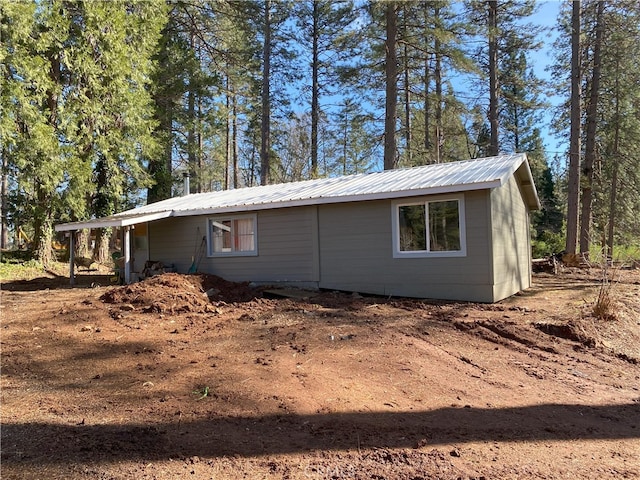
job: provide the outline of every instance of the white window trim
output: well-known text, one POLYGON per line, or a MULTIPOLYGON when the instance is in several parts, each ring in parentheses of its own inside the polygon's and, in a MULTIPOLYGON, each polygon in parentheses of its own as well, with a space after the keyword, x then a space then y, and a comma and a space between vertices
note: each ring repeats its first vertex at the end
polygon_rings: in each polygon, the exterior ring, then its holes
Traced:
POLYGON ((258 256, 258 244, 257 221, 257 214, 228 215, 207 218, 207 257, 235 257, 258 256), (253 223, 254 241, 254 249, 249 251, 235 251, 213 252, 213 238, 212 222, 219 222, 236 220, 240 220, 242 219, 251 219, 253 223))
MULTIPOLYGON (((464 195, 460 194, 458 195, 453 195, 426 197, 412 198, 410 202, 406 199, 392 201, 391 210, 392 218, 393 258, 432 258, 455 257, 467 257, 465 208, 464 195), (432 202, 444 202, 453 200, 458 201, 459 210, 460 250, 452 251, 438 251, 434 252, 426 250, 422 251, 400 251, 399 208, 403 206, 420 205, 426 205, 432 202)), ((428 206, 425 207, 426 214, 428 217, 428 206)), ((427 233, 427 243, 429 238, 427 233)), ((426 220, 428 229, 428 220, 426 220)))

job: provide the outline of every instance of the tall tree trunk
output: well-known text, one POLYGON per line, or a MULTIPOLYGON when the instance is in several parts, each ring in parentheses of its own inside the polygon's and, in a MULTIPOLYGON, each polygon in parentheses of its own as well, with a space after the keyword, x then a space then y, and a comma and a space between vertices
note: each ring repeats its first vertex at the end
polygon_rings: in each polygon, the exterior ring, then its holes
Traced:
POLYGON ((38 186, 36 189, 36 195, 37 201, 35 209, 34 232, 34 257, 46 267, 50 265, 54 258, 52 245, 53 235, 53 221, 51 207, 50 197, 46 191, 38 186))
POLYGON ((234 90, 232 97, 232 167, 232 176, 233 174, 232 183, 234 189, 239 188, 239 176, 238 153, 238 119, 237 98, 234 90))
MULTIPOLYGON (((440 40, 436 34, 434 42, 435 65, 434 70, 435 96, 435 124, 435 163, 441 163, 442 159, 441 151, 443 143, 443 122, 442 107, 443 103, 442 88, 442 75, 441 62, 442 56, 440 40)), ((434 9, 434 16, 436 19, 436 24, 439 24, 440 9, 437 5, 434 9)))
MULTIPOLYGON (((430 83, 431 71, 429 62, 430 58, 430 54, 425 54, 424 59, 424 74, 423 78, 424 88, 424 144, 423 144, 425 159, 429 163, 429 156, 432 144, 431 140, 430 123, 430 112, 431 108, 429 95, 430 91, 430 83)), ((428 9, 424 8, 423 10, 424 16, 423 20, 425 25, 427 25, 429 20, 428 9)), ((425 28, 425 37, 424 41, 425 45, 429 45, 429 37, 425 28)))
MULTIPOLYGON (((54 258, 52 243, 53 237, 53 227, 52 196, 41 184, 36 184, 36 198, 34 228, 34 235, 33 239, 35 248, 35 258, 41 262, 45 267, 49 265, 54 258)), ((49 111, 48 124, 55 129, 57 128, 58 98, 54 87, 47 92, 46 103, 49 111)), ((56 52, 50 52, 48 57, 49 63, 49 75, 50 79, 54 85, 60 85, 60 80, 61 68, 59 56, 56 52)))
POLYGON ((572 49, 571 70, 570 139, 568 185, 567 231, 565 249, 568 254, 575 254, 576 250, 578 226, 578 216, 580 169, 581 141, 581 110, 580 106, 581 90, 580 44, 581 26, 581 0, 573 0, 572 21, 571 48, 572 49))
POLYGON ((617 157, 617 147, 614 151, 613 163, 613 169, 611 181, 610 200, 609 216, 607 234, 607 255, 613 257, 615 225, 616 221, 616 207, 618 182, 619 160, 617 157))
MULTIPOLYGON (((429 56, 427 55, 424 59, 424 103, 423 107, 424 111, 424 141, 423 145, 425 158, 428 159, 431 147, 430 116, 430 111, 431 107, 430 104, 429 91, 430 75, 429 56)), ((428 160, 427 163, 431 163, 428 160)))
POLYGON ((405 42, 403 49, 405 58, 404 77, 405 94, 404 103, 405 125, 405 137, 406 159, 409 165, 413 165, 412 140, 411 103, 410 81, 409 77, 408 58, 408 47, 405 42))
MULTIPOLYGON (((98 218, 113 214, 114 213, 115 199, 108 186, 113 181, 113 177, 110 172, 109 161, 101 152, 94 168, 96 187, 96 195, 93 202, 93 212, 98 218)), ((92 256, 93 260, 101 263, 105 263, 108 253, 108 242, 110 233, 110 229, 101 228, 96 230, 96 236, 92 256)))
POLYGON ((342 174, 345 175, 347 174, 347 166, 348 144, 348 137, 349 115, 349 108, 347 103, 345 106, 345 114, 343 127, 342 132, 343 136, 342 137, 342 174))
POLYGON ((191 79, 189 87, 187 102, 188 106, 188 111, 187 113, 189 121, 187 135, 187 150, 188 172, 191 179, 189 192, 183 192, 188 195, 193 189, 193 185, 196 184, 198 175, 196 172, 196 136, 195 127, 195 95, 193 83, 193 79, 191 79))
POLYGON ((311 114, 311 178, 318 178, 318 135, 319 113, 319 82, 318 78, 319 74, 319 28, 318 24, 319 18, 319 9, 318 2, 314 0, 313 5, 312 45, 312 91, 311 114))
POLYGON ((83 257, 91 255, 89 242, 90 242, 91 229, 85 229, 72 232, 72 235, 74 235, 74 255, 77 257, 81 256, 83 257))
POLYGON ((259 152, 257 151, 257 147, 256 142, 251 142, 250 148, 251 148, 249 156, 249 163, 248 172, 246 176, 246 186, 255 186, 257 180, 256 176, 256 172, 257 164, 259 160, 259 152))
POLYGON ((613 163, 613 170, 611 180, 609 207, 609 214, 606 245, 607 249, 606 254, 613 258, 614 241, 614 237, 616 221, 616 207, 619 169, 620 164, 619 155, 620 131, 620 123, 621 119, 620 110, 620 85, 618 72, 620 67, 618 59, 616 59, 615 92, 614 137, 611 159, 613 163))
POLYGON ((0 191, 1 201, 1 222, 0 245, 0 249, 7 249, 9 241, 8 230, 8 168, 7 151, 5 147, 3 146, 0 154, 2 158, 0 191))
MULTIPOLYGON (((405 142, 405 158, 408 165, 413 166, 413 156, 412 143, 413 131, 411 117, 411 100, 410 77, 410 69, 409 50, 408 41, 403 41, 403 72, 404 94, 404 117, 405 128, 404 132, 405 142)), ((404 40, 408 38, 407 25, 407 17, 406 4, 403 7, 403 22, 402 27, 404 40)))
POLYGON ((231 138, 232 134, 232 123, 231 100, 232 93, 230 83, 229 76, 227 73, 226 78, 226 114, 225 121, 226 119, 225 132, 225 161, 224 170, 223 189, 227 191, 230 187, 230 178, 231 174, 230 169, 232 153, 231 154, 232 142, 231 138))
POLYGON ((585 159, 583 168, 582 197, 582 206, 580 226, 580 253, 588 257, 589 253, 592 210, 592 188, 594 172, 593 166, 596 160, 596 146, 597 114, 601 68, 601 51, 604 26, 603 21, 604 1, 599 1, 597 5, 595 42, 593 48, 593 66, 586 120, 585 159))
POLYGON ((396 140, 395 135, 396 131, 397 103, 397 53, 396 49, 397 37, 397 5, 395 1, 389 1, 386 5, 385 18, 386 16, 386 37, 385 48, 386 52, 385 65, 386 89, 385 116, 384 151, 384 169, 388 170, 396 167, 396 140))
POLYGON ((202 96, 198 94, 197 101, 196 128, 197 150, 196 150, 198 170, 199 174, 196 178, 197 182, 196 187, 196 193, 201 193, 209 190, 210 186, 204 185, 204 177, 203 173, 205 169, 203 146, 202 117, 202 96))
POLYGON ((93 254, 93 260, 98 263, 105 264, 109 258, 109 247, 112 230, 113 229, 107 228, 96 229, 96 233, 95 244, 93 254))
POLYGON ((489 33, 488 37, 489 73, 489 93, 490 97, 489 102, 490 143, 488 152, 490 156, 498 155, 499 151, 498 128, 499 128, 498 107, 498 37, 497 6, 497 0, 488 0, 488 23, 489 33))
POLYGON ((261 165, 261 185, 266 185, 270 183, 270 85, 270 67, 271 45, 271 0, 265 0, 264 9, 264 34, 263 57, 262 101, 261 136, 260 167, 261 165))

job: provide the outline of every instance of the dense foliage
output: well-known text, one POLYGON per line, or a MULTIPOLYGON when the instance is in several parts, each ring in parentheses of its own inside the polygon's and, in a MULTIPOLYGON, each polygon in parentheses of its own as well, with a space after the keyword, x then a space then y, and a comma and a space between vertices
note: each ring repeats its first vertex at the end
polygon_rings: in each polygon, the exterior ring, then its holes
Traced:
MULTIPOLYGON (((550 109, 544 98, 552 93, 566 101, 555 113, 553 124, 562 150, 569 147, 571 9, 559 9, 556 44, 551 47, 556 57, 551 86, 533 74, 536 55, 549 33, 530 21, 538 6, 534 0, 403 1, 359 0, 206 0, 22 1, 0 0, 0 128, 2 168, 2 248, 20 231, 43 262, 49 260, 53 223, 108 215, 145 202, 159 200, 182 192, 182 173, 190 173, 192 193, 473 158, 501 152, 527 152, 543 209, 534 215, 532 235, 538 254, 553 253, 562 243, 568 152, 546 152, 541 134, 550 109)), ((640 235, 635 213, 639 209, 640 78, 640 8, 636 1, 581 2, 582 144, 590 146, 582 157, 582 223, 590 244, 633 244, 640 235)))

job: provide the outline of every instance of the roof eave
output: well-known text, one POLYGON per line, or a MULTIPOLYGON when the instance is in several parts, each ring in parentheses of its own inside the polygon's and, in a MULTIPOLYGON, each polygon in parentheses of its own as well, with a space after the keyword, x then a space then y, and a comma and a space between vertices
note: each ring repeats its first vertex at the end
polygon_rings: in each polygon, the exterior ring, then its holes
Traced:
POLYGON ((540 210, 542 207, 533 178, 529 163, 525 155, 525 160, 516 170, 516 172, 522 172, 519 179, 522 188, 525 196, 525 200, 531 210, 540 210))
MULTIPOLYGON (((172 215, 172 210, 158 212, 138 214, 132 213, 129 215, 116 215, 103 218, 77 222, 73 222, 55 225, 55 232, 73 231, 87 229, 105 228, 114 227, 122 227, 129 226, 156 220, 168 217, 172 215)), ((134 208, 131 212, 135 212, 134 208)))

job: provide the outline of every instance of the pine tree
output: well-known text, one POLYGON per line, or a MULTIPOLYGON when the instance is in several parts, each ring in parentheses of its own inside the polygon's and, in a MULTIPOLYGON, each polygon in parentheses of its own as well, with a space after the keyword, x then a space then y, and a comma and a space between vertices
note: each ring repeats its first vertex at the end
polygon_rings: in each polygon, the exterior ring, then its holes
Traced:
POLYGON ((254 52, 255 58, 259 60, 261 76, 255 79, 254 91, 258 100, 257 105, 249 114, 246 135, 247 141, 259 141, 258 146, 249 144, 246 148, 250 150, 259 149, 259 167, 257 173, 255 161, 251 160, 249 169, 251 178, 259 177, 261 185, 271 184, 270 171, 278 161, 278 156, 272 147, 274 123, 280 120, 286 121, 290 114, 290 92, 283 87, 294 83, 299 79, 297 64, 297 51, 291 46, 294 35, 290 30, 292 23, 288 21, 293 15, 290 1, 254 0, 244 2, 243 9, 249 21, 248 26, 254 32, 259 48, 254 52), (272 88, 275 84, 279 88, 272 88))
MULTIPOLYGON (((593 223, 591 243, 599 243, 609 256, 614 257, 616 245, 637 245, 640 230, 635 213, 640 206, 640 196, 638 187, 640 164, 640 136, 640 94, 636 86, 640 83, 640 48, 638 40, 640 36, 640 7, 634 2, 618 2, 604 4, 600 26, 602 28, 599 99, 597 103, 596 154, 594 158, 592 193, 592 215, 593 223)), ((590 9, 595 8, 595 20, 600 4, 589 4, 590 9)), ((595 46, 589 49, 595 54, 595 46)))
MULTIPOLYGON (((559 89, 569 90, 569 82, 566 76, 569 54, 565 45, 572 45, 571 101, 566 105, 571 107, 571 141, 569 149, 569 176, 567 186, 567 218, 566 251, 575 254, 579 225, 581 237, 580 251, 586 256, 593 244, 598 243, 611 255, 617 242, 632 244, 637 243, 637 221, 632 220, 634 209, 639 207, 637 190, 639 164, 636 160, 640 147, 636 139, 640 127, 637 123, 638 109, 637 85, 639 81, 637 63, 640 7, 634 2, 573 2, 573 10, 563 9, 559 18, 562 35, 556 45, 557 63, 554 67, 555 82, 559 89), (580 186, 583 194, 583 211, 578 225, 580 186), (585 147, 584 162, 580 162, 581 146, 584 142, 585 147), (570 36, 574 40, 570 43, 566 42, 570 36)), ((569 118, 559 114, 558 132, 569 129, 569 118)))
POLYGON ((503 106, 500 117, 503 134, 502 146, 504 151, 521 152, 527 151, 526 145, 531 145, 530 137, 542 118, 541 114, 545 104, 540 98, 540 94, 543 84, 534 74, 528 63, 525 53, 514 49, 508 49, 500 65, 502 81, 500 91, 503 106))
POLYGON ((485 2, 470 0, 467 4, 467 12, 471 22, 475 27, 474 33, 477 38, 483 39, 483 44, 474 54, 478 60, 478 66, 485 76, 487 81, 487 113, 489 140, 489 144, 486 150, 487 156, 496 155, 503 150, 502 139, 504 126, 501 116, 503 100, 501 96, 505 88, 509 88, 511 79, 505 76, 504 66, 509 63, 508 58, 517 58, 539 48, 536 36, 540 29, 529 23, 524 23, 525 19, 534 13, 536 6, 534 0, 525 0, 503 1, 492 0, 485 2))
POLYGON ((568 183, 567 229, 565 250, 570 254, 575 254, 577 241, 578 227, 578 214, 579 192, 581 149, 581 82, 582 77, 580 57, 581 53, 580 37, 581 33, 581 0, 574 0, 572 5, 571 26, 570 36, 571 40, 571 72, 570 87, 571 91, 570 104, 570 137, 568 183))
POLYGON ((185 76, 187 72, 184 60, 187 53, 187 47, 180 33, 177 5, 172 4, 168 17, 168 21, 162 30, 157 53, 154 58, 157 67, 153 73, 153 96, 155 109, 154 114, 156 121, 155 135, 160 145, 158 156, 149 159, 148 171, 153 180, 153 184, 147 189, 147 201, 151 203, 171 197, 172 193, 173 180, 172 176, 174 148, 176 143, 174 129, 174 124, 180 105, 181 98, 186 90, 187 81, 185 76))
POLYGON ((401 83, 401 95, 403 99, 403 114, 400 118, 405 142, 399 147, 402 165, 437 163, 463 158, 467 155, 450 157, 456 150, 460 139, 465 139, 461 117, 465 110, 463 103, 454 99, 450 79, 473 72, 474 65, 464 52, 462 46, 462 35, 467 30, 464 22, 448 0, 432 2, 405 2, 401 4, 399 41, 402 47, 400 51, 401 83))
POLYGON ((346 175, 369 172, 373 167, 374 152, 377 146, 374 140, 373 123, 371 116, 363 110, 358 101, 347 97, 340 103, 339 108, 335 115, 336 158, 331 170, 340 175, 346 175))
POLYGON ((313 179, 319 176, 319 164, 318 166, 320 120, 323 114, 322 101, 322 95, 331 95, 336 89, 330 87, 337 82, 339 66, 343 58, 348 57, 355 47, 353 43, 355 36, 349 27, 356 17, 352 0, 338 2, 331 0, 307 0, 296 3, 298 22, 298 26, 303 49, 309 56, 310 77, 311 147, 310 156, 311 160, 310 175, 313 179))
POLYGON ((384 8, 385 14, 386 36, 385 43, 385 83, 386 87, 385 96, 384 158, 384 169, 386 170, 395 168, 397 164, 396 143, 397 107, 397 87, 398 77, 397 64, 398 6, 395 1, 391 0, 386 3, 384 8))
POLYGON ((600 96, 601 61, 601 53, 603 46, 604 26, 604 1, 596 1, 596 9, 594 27, 592 51, 591 72, 588 82, 588 98, 586 111, 585 148, 585 155, 582 174, 582 193, 581 197, 582 205, 580 223, 580 253, 588 258, 591 242, 592 205, 593 197, 594 165, 596 161, 596 143, 598 114, 598 104, 600 96))

